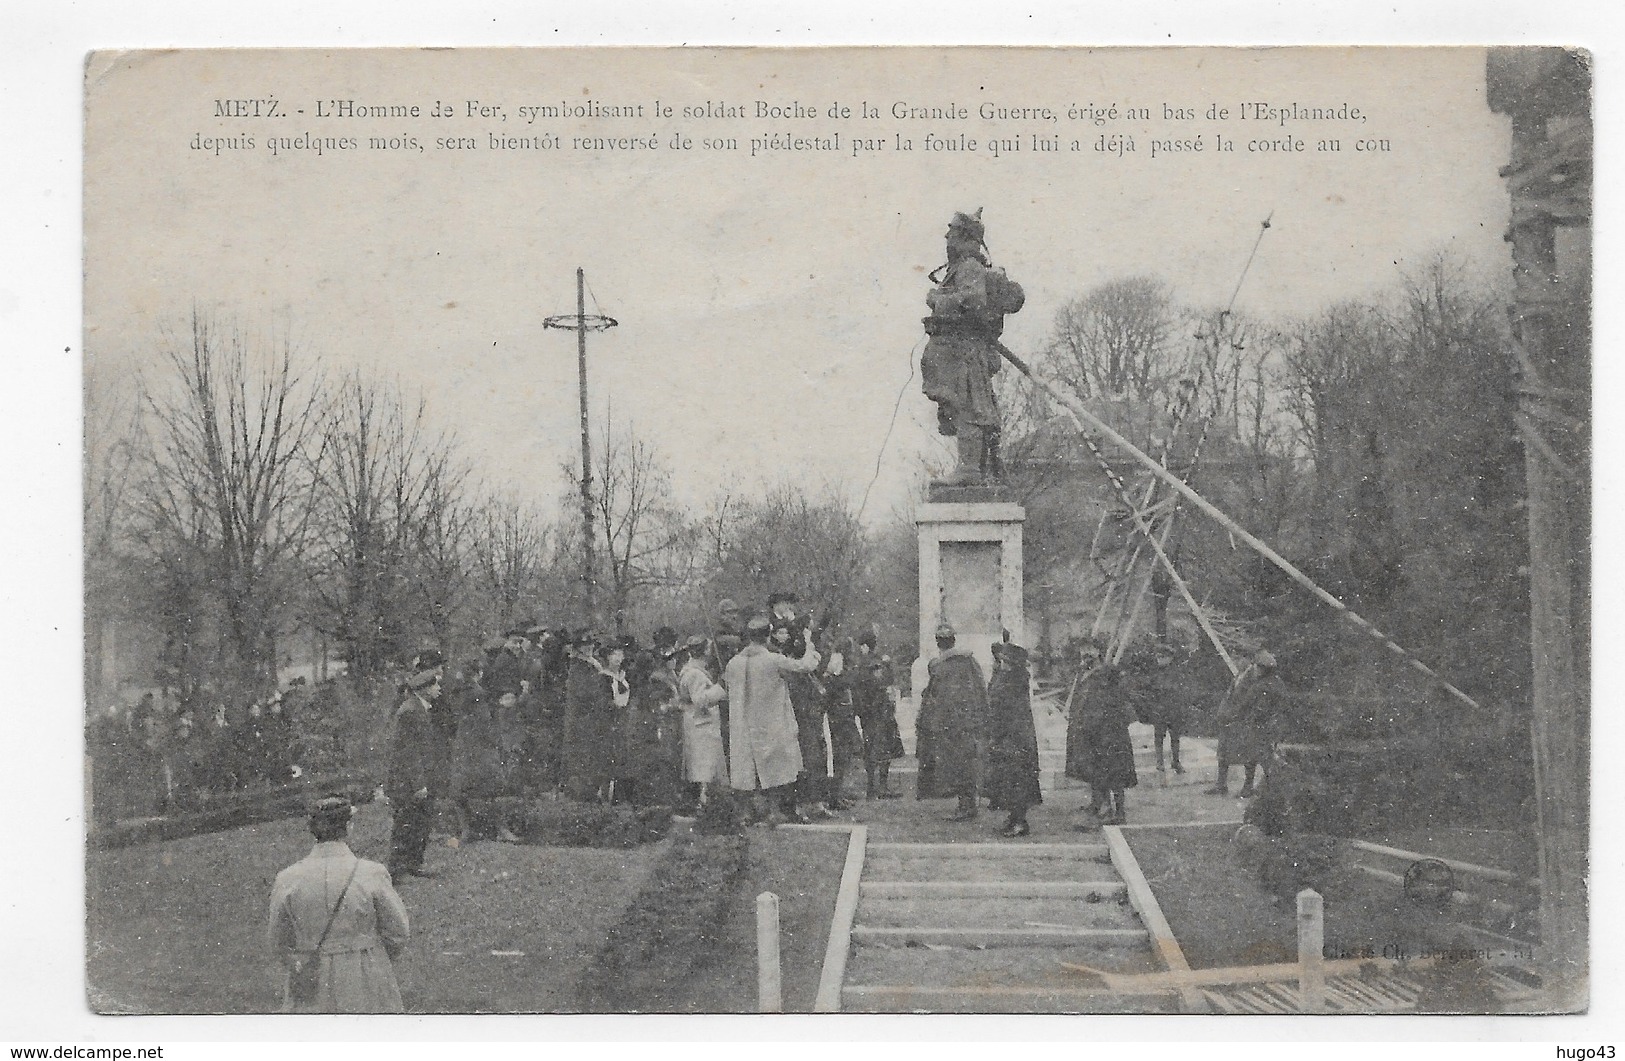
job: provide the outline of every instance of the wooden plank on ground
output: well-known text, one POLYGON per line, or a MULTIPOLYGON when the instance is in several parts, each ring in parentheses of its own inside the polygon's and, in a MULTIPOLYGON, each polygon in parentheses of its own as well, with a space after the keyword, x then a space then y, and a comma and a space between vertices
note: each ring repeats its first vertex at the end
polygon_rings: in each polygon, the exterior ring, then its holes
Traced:
POLYGON ((977 897, 1040 898, 1113 899, 1124 894, 1124 884, 1112 881, 1074 882, 1052 881, 866 881, 861 884, 861 895, 873 898, 968 898, 977 897))
MULTIPOLYGON (((1190 972, 1190 967, 1140 867, 1119 827, 1107 824, 1102 831, 1110 852, 1113 865, 1124 882, 1129 900, 1149 933, 1153 949, 1166 969, 1177 975, 1190 972)), ((1199 1013, 1207 1011, 1205 1001, 1199 992, 1188 986, 1179 985, 1182 1008, 1187 1012, 1199 1013)))
POLYGON ((1148 933, 1143 929, 1121 928, 1000 928, 940 926, 877 927, 855 926, 850 937, 858 943, 901 945, 912 942, 968 947, 1044 946, 1089 945, 1144 947, 1148 941, 1148 933))
POLYGON ((968 843, 915 843, 877 842, 869 845, 868 851, 870 855, 910 858, 921 857, 1010 858, 1097 859, 1108 857, 1108 850, 1105 844, 1013 843, 972 842, 968 843))
POLYGON ((1411 863, 1427 859, 1432 859, 1443 863, 1457 873, 1521 886, 1538 890, 1540 886, 1539 878, 1528 878, 1512 872, 1447 858, 1442 858, 1361 840, 1350 840, 1350 846, 1360 850, 1411 863))
POLYGON ((865 855, 867 828, 864 824, 852 827, 840 886, 838 892, 813 1012, 839 1012, 846 965, 851 945, 851 935, 860 893, 860 885, 865 855))

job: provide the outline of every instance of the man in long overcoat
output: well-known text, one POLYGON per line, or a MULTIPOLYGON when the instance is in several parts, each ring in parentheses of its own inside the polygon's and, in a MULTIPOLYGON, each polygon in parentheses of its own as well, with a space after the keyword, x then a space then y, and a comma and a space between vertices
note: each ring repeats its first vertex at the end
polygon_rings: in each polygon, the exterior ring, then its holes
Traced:
POLYGON ((812 673, 821 661, 810 637, 800 659, 776 653, 768 649, 769 623, 765 617, 755 617, 746 625, 747 644, 728 662, 725 673, 730 723, 730 777, 735 790, 776 795, 778 806, 768 810, 769 822, 776 825, 787 804, 794 811, 794 784, 802 768, 801 748, 787 681, 791 675, 812 673))
POLYGON ((877 635, 871 630, 860 634, 854 659, 849 665, 853 678, 854 707, 862 730, 864 759, 868 780, 868 798, 898 799, 902 794, 889 787, 889 773, 892 760, 900 758, 905 754, 895 716, 895 707, 890 696, 892 677, 890 659, 876 654, 877 635))
POLYGON ((396 711, 387 791, 393 814, 389 868, 392 877, 398 882, 408 875, 431 876, 422 866, 431 831, 433 786, 444 757, 440 747, 441 734, 431 717, 431 705, 441 697, 441 669, 435 667, 414 673, 408 683, 408 692, 396 711))
POLYGON ((922 782, 928 766, 937 791, 958 797, 957 811, 948 821, 969 821, 975 818, 988 732, 987 683, 979 663, 969 649, 956 647, 956 633, 949 624, 937 628, 935 640, 940 653, 928 663, 928 682, 921 694, 919 745, 926 748, 921 764, 922 782))
POLYGON ((1030 698, 1030 679, 1027 649, 1008 642, 992 645, 996 671, 989 687, 989 746, 985 790, 993 809, 1004 810, 1009 814, 1003 830, 1005 836, 1023 836, 1031 833, 1027 815, 1029 807, 1042 803, 1038 749, 1030 698))
MULTIPOLYGON (((830 814, 825 804, 829 772, 826 764, 828 749, 825 737, 825 714, 824 691, 815 673, 788 675, 786 681, 793 713, 796 719, 802 764, 801 776, 797 783, 797 801, 825 818, 830 814)), ((770 630, 769 649, 792 658, 799 658, 805 654, 809 639, 807 616, 796 614, 797 597, 788 593, 774 593, 768 599, 770 630)), ((799 821, 803 817, 798 809, 789 812, 791 818, 799 821)))
POLYGON ((1227 795, 1230 766, 1237 763, 1244 766, 1245 780, 1239 796, 1251 796, 1255 787, 1255 774, 1262 765, 1267 776, 1267 764, 1273 753, 1276 729, 1284 706, 1286 687, 1276 671, 1277 667, 1274 655, 1262 648, 1256 655, 1250 667, 1238 677, 1219 712, 1218 777, 1215 786, 1207 790, 1208 794, 1227 795))
POLYGON ((284 988, 284 1012, 363 1013, 402 1012, 403 1004, 392 962, 406 947, 410 934, 409 918, 384 866, 355 856, 347 844, 352 807, 348 798, 334 794, 319 800, 308 821, 317 843, 308 856, 278 873, 272 889, 267 934, 273 952, 288 965, 300 954, 317 963, 315 997, 296 1001, 288 983, 284 988))

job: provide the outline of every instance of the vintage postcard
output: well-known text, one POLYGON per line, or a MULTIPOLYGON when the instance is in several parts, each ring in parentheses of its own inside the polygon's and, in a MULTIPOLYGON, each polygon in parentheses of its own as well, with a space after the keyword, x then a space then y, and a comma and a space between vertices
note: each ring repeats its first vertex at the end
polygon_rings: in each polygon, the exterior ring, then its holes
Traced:
POLYGON ((1591 56, 1577 49, 1377 48, 667 48, 101 51, 85 63, 84 235, 86 983, 95 1013, 1573 1013, 1589 1003, 1591 56))

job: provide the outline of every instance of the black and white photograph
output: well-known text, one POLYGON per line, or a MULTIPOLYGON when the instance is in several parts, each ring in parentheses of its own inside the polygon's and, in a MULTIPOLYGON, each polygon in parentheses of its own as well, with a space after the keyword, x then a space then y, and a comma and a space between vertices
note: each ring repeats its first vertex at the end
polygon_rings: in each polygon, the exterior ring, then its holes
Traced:
POLYGON ((1592 56, 1583 47, 108 48, 85 57, 83 107, 83 544, 84 1004, 97 1015, 398 1014, 1577 1014, 1590 1005, 1592 56))

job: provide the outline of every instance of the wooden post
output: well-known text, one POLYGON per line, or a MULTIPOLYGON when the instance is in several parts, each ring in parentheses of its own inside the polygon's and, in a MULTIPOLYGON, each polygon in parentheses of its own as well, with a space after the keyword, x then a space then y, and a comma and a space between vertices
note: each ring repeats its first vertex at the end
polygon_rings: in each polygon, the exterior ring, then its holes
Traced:
POLYGON ((1326 1002, 1324 956, 1324 913, 1322 896, 1313 889, 1305 889, 1297 894, 1297 919, 1300 1011, 1304 1013, 1326 1013, 1326 1002))
POLYGON ((1539 960, 1547 1004, 1564 1011, 1584 1008, 1588 991, 1588 865, 1590 734, 1590 406, 1589 251, 1560 251, 1558 228, 1583 229, 1579 246, 1588 247, 1592 208, 1592 130, 1589 62, 1582 54, 1555 48, 1492 48, 1485 67, 1489 107, 1511 117, 1511 159, 1501 172, 1508 184, 1512 217, 1505 237, 1511 247, 1514 287, 1511 313, 1520 397, 1519 431, 1525 447, 1530 591, 1532 743, 1541 895, 1539 960))
POLYGON ((757 898, 758 1011, 765 1013, 782 1013, 779 923, 779 897, 773 892, 763 892, 757 898))
POLYGON ((579 486, 583 525, 583 588, 586 615, 589 623, 596 622, 593 500, 591 490, 592 482, 588 395, 584 269, 577 267, 577 285, 578 293, 576 323, 578 335, 578 392, 580 423, 580 439, 582 466, 579 486))

